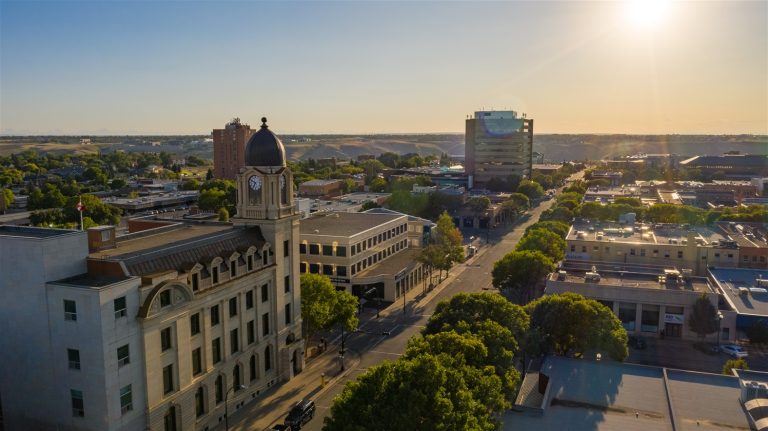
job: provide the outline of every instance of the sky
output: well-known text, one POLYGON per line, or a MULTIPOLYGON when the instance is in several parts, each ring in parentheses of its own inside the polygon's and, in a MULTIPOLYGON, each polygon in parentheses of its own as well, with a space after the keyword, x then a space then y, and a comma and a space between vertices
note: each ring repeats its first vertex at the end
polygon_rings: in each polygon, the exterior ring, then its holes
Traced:
POLYGON ((721 134, 768 134, 768 1, 622 1, 406 1, 135 1, 131 0, 75 1, 0 1, 0 134, 207 134, 236 117, 256 128, 265 115, 275 133, 420 133, 463 132, 465 118, 478 110, 515 110, 534 119, 534 133, 721 134))

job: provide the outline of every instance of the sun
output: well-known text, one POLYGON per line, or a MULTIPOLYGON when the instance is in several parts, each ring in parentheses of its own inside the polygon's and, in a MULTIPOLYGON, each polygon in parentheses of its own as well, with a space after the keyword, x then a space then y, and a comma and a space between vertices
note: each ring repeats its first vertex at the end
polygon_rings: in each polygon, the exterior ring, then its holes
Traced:
POLYGON ((670 4, 670 0, 628 0, 626 7, 626 12, 630 21, 640 28, 651 29, 656 27, 664 21, 668 14, 670 4))

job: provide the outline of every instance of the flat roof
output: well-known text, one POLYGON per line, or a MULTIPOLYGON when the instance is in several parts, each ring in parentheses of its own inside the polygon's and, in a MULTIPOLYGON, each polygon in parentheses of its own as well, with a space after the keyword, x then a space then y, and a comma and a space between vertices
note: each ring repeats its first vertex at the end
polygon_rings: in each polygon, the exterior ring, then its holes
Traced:
POLYGON ((320 215, 314 215, 306 219, 301 220, 300 227, 301 235, 328 236, 351 237, 389 222, 402 218, 408 218, 404 215, 339 212, 330 212, 320 215))
POLYGON ((732 222, 722 221, 716 223, 716 227, 721 235, 730 237, 741 247, 749 247, 768 248, 768 226, 762 223, 740 222, 732 222))
POLYGON ((32 227, 9 225, 0 225, 0 236, 35 238, 41 239, 44 238, 48 238, 70 234, 80 232, 79 230, 64 229, 36 227, 32 227))
POLYGON ((577 284, 591 284, 650 289, 710 293, 714 291, 705 277, 687 277, 684 282, 678 284, 677 277, 667 277, 664 283, 659 283, 659 276, 663 274, 663 268, 655 268, 636 266, 620 266, 590 262, 564 261, 562 268, 566 272, 565 279, 559 279, 559 274, 555 272, 551 274, 549 280, 554 281, 562 281, 577 284), (586 272, 591 271, 592 266, 595 266, 600 276, 599 282, 587 282, 585 278, 586 272))
POLYGON ((407 268, 415 262, 418 250, 409 248, 399 252, 392 256, 364 270, 357 273, 353 276, 353 281, 358 278, 362 278, 386 275, 394 275, 407 268))
POLYGON ((603 430, 627 431, 740 429, 749 430, 749 423, 740 403, 739 377, 667 369, 608 361, 596 361, 549 356, 542 367, 541 373, 549 376, 548 398, 542 416, 524 412, 507 411, 502 418, 503 430, 533 429, 586 431, 603 430))
POLYGON ((689 233, 693 232, 700 245, 712 245, 713 240, 719 242, 727 239, 715 230, 704 227, 695 226, 685 230, 682 225, 670 224, 648 224, 636 223, 632 225, 607 222, 582 223, 573 224, 566 238, 567 241, 576 240, 585 241, 625 243, 630 244, 673 244, 682 245, 687 242, 687 237, 689 233), (598 239, 598 235, 602 233, 602 239, 598 239), (579 238, 581 232, 583 237, 579 238))
POLYGON ((739 288, 757 288, 757 278, 768 279, 768 270, 737 268, 710 268, 708 271, 717 284, 719 284, 726 300, 737 313, 742 314, 764 316, 768 316, 768 293, 756 292, 751 291, 744 295, 741 294, 739 288))

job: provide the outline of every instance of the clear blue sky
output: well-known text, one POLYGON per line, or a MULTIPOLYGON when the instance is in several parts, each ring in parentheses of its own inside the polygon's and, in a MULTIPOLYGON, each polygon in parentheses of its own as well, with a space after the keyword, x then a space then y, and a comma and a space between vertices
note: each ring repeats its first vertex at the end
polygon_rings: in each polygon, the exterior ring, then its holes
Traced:
POLYGON ((663 2, 659 9, 633 9, 630 2, 431 2, 75 1, 1 1, 0 6, 0 133, 36 134, 41 133, 208 133, 236 115, 254 127, 265 114, 275 132, 284 133, 462 132, 465 115, 479 109, 515 109, 535 119, 536 133, 768 133, 768 2, 663 2))

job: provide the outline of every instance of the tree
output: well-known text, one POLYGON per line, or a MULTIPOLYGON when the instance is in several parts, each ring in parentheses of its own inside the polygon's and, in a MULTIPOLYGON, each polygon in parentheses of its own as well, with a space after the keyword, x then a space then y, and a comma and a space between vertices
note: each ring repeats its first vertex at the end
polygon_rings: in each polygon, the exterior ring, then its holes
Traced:
POLYGON ((509 197, 504 203, 510 202, 514 203, 517 208, 526 208, 530 207, 530 200, 527 195, 520 193, 515 192, 511 193, 509 197))
POLYGON ((561 238, 565 239, 571 227, 567 224, 559 221, 550 220, 548 221, 540 221, 533 224, 529 226, 526 230, 526 234, 532 230, 537 229, 544 229, 558 234, 561 238))
POLYGON ((195 179, 188 179, 182 183, 181 188, 182 190, 191 191, 195 190, 199 190, 200 186, 200 183, 195 179))
POLYGON ((80 219, 80 214, 77 209, 78 202, 81 202, 84 208, 83 213, 83 218, 90 217, 97 225, 118 225, 120 222, 122 211, 118 208, 103 202, 98 197, 88 194, 84 194, 81 196, 73 196, 67 199, 63 206, 63 212, 66 222, 79 223, 80 219))
POLYGON ((688 322, 690 329, 702 338, 709 334, 717 332, 719 325, 718 317, 716 308, 710 301, 707 295, 703 293, 693 304, 692 312, 689 317, 688 322))
POLYGON ((541 345, 535 349, 562 355, 574 354, 581 355, 589 351, 594 351, 607 354, 612 359, 622 361, 628 356, 627 343, 628 339, 626 331, 611 309, 594 300, 588 299, 578 294, 569 292, 562 294, 546 295, 526 305, 525 309, 530 316, 530 324, 531 332, 540 336, 541 345))
POLYGON ((388 185, 386 181, 382 178, 378 177, 374 177, 369 183, 371 192, 372 191, 373 192, 381 193, 386 191, 388 185))
POLYGON ((477 213, 481 213, 486 210, 490 207, 491 203, 490 199, 485 196, 480 196, 478 197, 473 197, 468 199, 465 204, 467 206, 473 211, 477 213))
POLYGON ((118 190, 123 188, 127 186, 127 183, 124 179, 120 178, 114 178, 110 183, 110 188, 114 190, 118 190))
POLYGON ((548 257, 554 262, 558 262, 565 257, 566 241, 558 234, 548 230, 539 228, 527 232, 517 245, 515 250, 519 251, 530 250, 536 250, 541 252, 548 257))
POLYGON ((359 166, 364 170, 366 177, 366 182, 370 185, 374 178, 377 178, 379 173, 380 173, 387 167, 378 160, 372 159, 361 162, 359 166))
POLYGON ((750 369, 746 360, 742 358, 736 359, 731 359, 727 361, 724 365, 722 370, 722 374, 730 376, 733 376, 733 370, 748 370, 750 369))
POLYGON ((498 289, 508 298, 516 303, 522 304, 527 302, 533 297, 534 289, 543 278, 555 269, 555 265, 551 259, 538 250, 512 251, 495 263, 492 271, 493 285, 498 289))
MULTIPOLYGON (((310 342, 317 331, 330 329, 339 324, 343 325, 345 329, 352 331, 359 323, 357 315, 358 299, 349 292, 336 290, 329 277, 317 274, 306 273, 301 275, 300 284, 302 302, 301 307, 301 313, 304 327, 303 331, 306 342, 310 342)), ((305 347, 305 352, 309 351, 305 347)))
POLYGON ((221 207, 218 211, 218 220, 222 222, 228 222, 230 217, 228 210, 224 207, 221 207))
POLYGON ((206 173, 206 180, 210 180, 214 179, 214 174, 212 169, 210 168, 209 168, 206 173))
POLYGON ((462 246, 463 240, 463 236, 447 212, 443 212, 437 220, 437 225, 434 231, 435 236, 433 237, 444 255, 442 262, 441 260, 442 265, 437 267, 440 271, 444 270, 448 271, 454 262, 459 262, 463 260, 464 256, 464 251, 462 246))
POLYGON ((499 389, 498 379, 490 372, 465 366, 460 368, 433 355, 421 355, 414 358, 402 359, 371 367, 356 380, 347 384, 341 394, 335 398, 329 416, 325 419, 323 430, 348 431, 435 430, 493 431, 499 428, 498 418, 493 413, 497 406, 484 404, 481 400, 499 389))
POLYGON ((2 191, 2 194, 0 194, 0 199, 4 199, 5 207, 6 208, 7 208, 14 202, 15 198, 14 194, 13 193, 10 189, 4 188, 0 188, 0 191, 2 191))
POLYGON ((526 180, 522 180, 517 188, 517 192, 521 193, 527 196, 532 200, 544 196, 545 192, 541 185, 534 181, 526 180))

